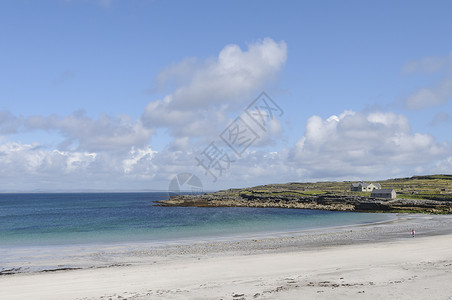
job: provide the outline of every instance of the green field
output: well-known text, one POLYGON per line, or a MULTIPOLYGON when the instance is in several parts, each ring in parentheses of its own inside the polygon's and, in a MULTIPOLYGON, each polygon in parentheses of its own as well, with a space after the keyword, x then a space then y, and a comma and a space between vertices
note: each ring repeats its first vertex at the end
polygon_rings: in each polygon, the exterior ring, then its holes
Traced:
MULTIPOLYGON (((383 189, 395 189, 397 193, 397 198, 404 199, 446 200, 452 200, 452 175, 429 175, 425 176, 415 176, 408 178, 401 178, 378 181, 365 181, 368 183, 380 183, 383 189)), ((297 196, 308 196, 326 194, 370 196, 370 192, 350 192, 350 185, 354 182, 347 181, 343 182, 317 182, 299 183, 295 182, 283 184, 272 184, 241 189, 233 189, 217 192, 217 193, 231 196, 262 195, 268 196, 272 195, 297 196)))

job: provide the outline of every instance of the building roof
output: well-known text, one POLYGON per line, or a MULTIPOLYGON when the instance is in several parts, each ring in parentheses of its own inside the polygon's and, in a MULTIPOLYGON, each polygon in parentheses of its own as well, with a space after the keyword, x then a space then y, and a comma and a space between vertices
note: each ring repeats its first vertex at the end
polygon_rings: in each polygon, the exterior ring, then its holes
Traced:
POLYGON ((357 183, 352 183, 353 188, 354 187, 358 187, 361 186, 365 188, 371 185, 373 185, 379 188, 381 188, 381 185, 378 183, 369 183, 371 184, 363 182, 359 182, 357 183))

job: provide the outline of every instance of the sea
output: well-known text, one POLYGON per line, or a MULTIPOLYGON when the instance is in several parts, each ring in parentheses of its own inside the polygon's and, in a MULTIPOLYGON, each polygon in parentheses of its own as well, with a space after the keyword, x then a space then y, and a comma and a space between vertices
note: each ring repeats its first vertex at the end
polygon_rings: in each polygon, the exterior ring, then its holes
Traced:
POLYGON ((341 212, 314 210, 270 208, 222 207, 168 207, 156 206, 156 201, 168 199, 168 192, 146 192, 144 193, 30 193, 0 194, 0 247, 6 248, 38 246, 100 244, 112 244, 136 242, 154 243, 181 242, 215 239, 223 239, 287 233, 316 229, 322 229, 350 225, 383 222, 394 217, 389 214, 341 212))

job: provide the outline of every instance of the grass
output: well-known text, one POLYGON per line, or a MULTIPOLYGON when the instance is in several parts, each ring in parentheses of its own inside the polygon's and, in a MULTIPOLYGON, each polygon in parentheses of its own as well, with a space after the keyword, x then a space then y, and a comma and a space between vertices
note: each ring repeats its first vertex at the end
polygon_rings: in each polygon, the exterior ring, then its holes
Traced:
MULTIPOLYGON (((382 212, 416 213, 439 214, 451 214, 452 212, 448 202, 443 205, 423 205, 422 200, 452 201, 452 175, 429 175, 427 176, 415 176, 408 178, 400 178, 377 181, 365 181, 368 183, 380 183, 383 189, 396 189, 398 199, 409 199, 420 200, 419 203, 409 203, 405 205, 403 201, 390 203, 388 208, 381 211, 382 212)), ((302 199, 305 198, 316 198, 316 196, 326 195, 332 198, 346 196, 348 200, 358 197, 371 197, 371 192, 350 192, 350 185, 354 182, 347 181, 343 182, 293 182, 282 184, 271 184, 239 189, 232 189, 224 190, 213 193, 214 196, 219 196, 219 200, 230 197, 241 197, 245 198, 250 197, 270 197, 276 200, 279 197, 291 200, 290 198, 302 199)))
MULTIPOLYGON (((325 194, 336 195, 340 196, 345 195, 370 196, 369 192, 365 193, 361 192, 350 192, 350 181, 344 182, 294 182, 282 184, 271 184, 242 189, 230 189, 217 192, 217 194, 231 196, 277 196, 282 195, 287 196, 306 197, 325 194)), ((401 178, 378 181, 365 181, 368 183, 380 183, 383 189, 395 189, 397 193, 397 198, 426 200, 431 199, 452 200, 452 193, 447 192, 449 189, 452 192, 452 175, 438 174, 440 175, 415 176, 408 178, 401 178)))

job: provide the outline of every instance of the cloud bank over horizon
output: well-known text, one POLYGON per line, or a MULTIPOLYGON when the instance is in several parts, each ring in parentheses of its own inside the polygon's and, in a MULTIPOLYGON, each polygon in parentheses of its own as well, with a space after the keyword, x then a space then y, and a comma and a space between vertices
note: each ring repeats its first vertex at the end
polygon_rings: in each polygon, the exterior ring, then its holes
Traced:
MULTIPOLYGON (((0 167, 3 171, 1 175, 0 190, 5 191, 61 190, 165 190, 169 182, 176 174, 187 172, 196 174, 208 189, 212 189, 292 181, 377 179, 427 173, 446 173, 452 169, 452 146, 446 142, 439 143, 432 134, 413 131, 409 118, 403 114, 379 110, 365 111, 340 111, 326 118, 311 114, 303 128, 297 128, 297 140, 292 143, 285 142, 284 120, 273 120, 265 134, 261 134, 258 141, 245 151, 215 184, 196 163, 195 156, 221 133, 236 117, 242 116, 244 108, 262 91, 276 83, 288 60, 288 47, 285 42, 266 38, 250 44, 245 51, 235 44, 226 45, 215 57, 205 59, 189 58, 165 68, 155 77, 155 90, 169 91, 162 99, 152 100, 142 110, 141 116, 133 118, 126 114, 114 116, 104 113, 95 118, 80 110, 65 116, 55 114, 23 116, 13 114, 7 110, 0 111, 0 167), (31 142, 21 142, 20 134, 34 134, 45 133, 53 136, 52 142, 41 142, 38 138, 31 142), (155 150, 154 138, 159 130, 163 130, 168 141, 159 151, 155 150)), ((408 72, 446 72, 438 86, 420 89, 404 101, 407 109, 418 110, 447 103, 452 95, 452 83, 449 71, 451 58, 412 61, 403 68, 408 72)), ((450 115, 445 113, 436 115, 435 124, 448 122, 450 115)))
MULTIPOLYGON (((392 113, 375 112, 369 113, 346 111, 339 115, 333 115, 325 120, 315 115, 308 119, 304 132, 296 144, 276 151, 268 151, 251 147, 220 179, 220 188, 235 186, 242 181, 244 185, 303 180, 339 180, 372 179, 430 173, 447 173, 452 167, 452 158, 450 145, 437 143, 433 137, 427 134, 413 133, 406 117, 392 113)), ((175 148, 170 145, 161 152, 153 151, 151 146, 131 147, 123 150, 115 149, 114 144, 92 151, 50 149, 37 143, 29 144, 3 141, 0 145, 0 167, 3 171, 2 190, 28 190, 22 188, 46 190, 72 190, 97 189, 102 190, 165 189, 168 181, 178 173, 190 172, 198 175, 206 187, 216 188, 210 177, 204 175, 202 170, 197 167, 194 159, 196 151, 190 143, 175 148), (157 186, 151 183, 158 182, 157 186)))

